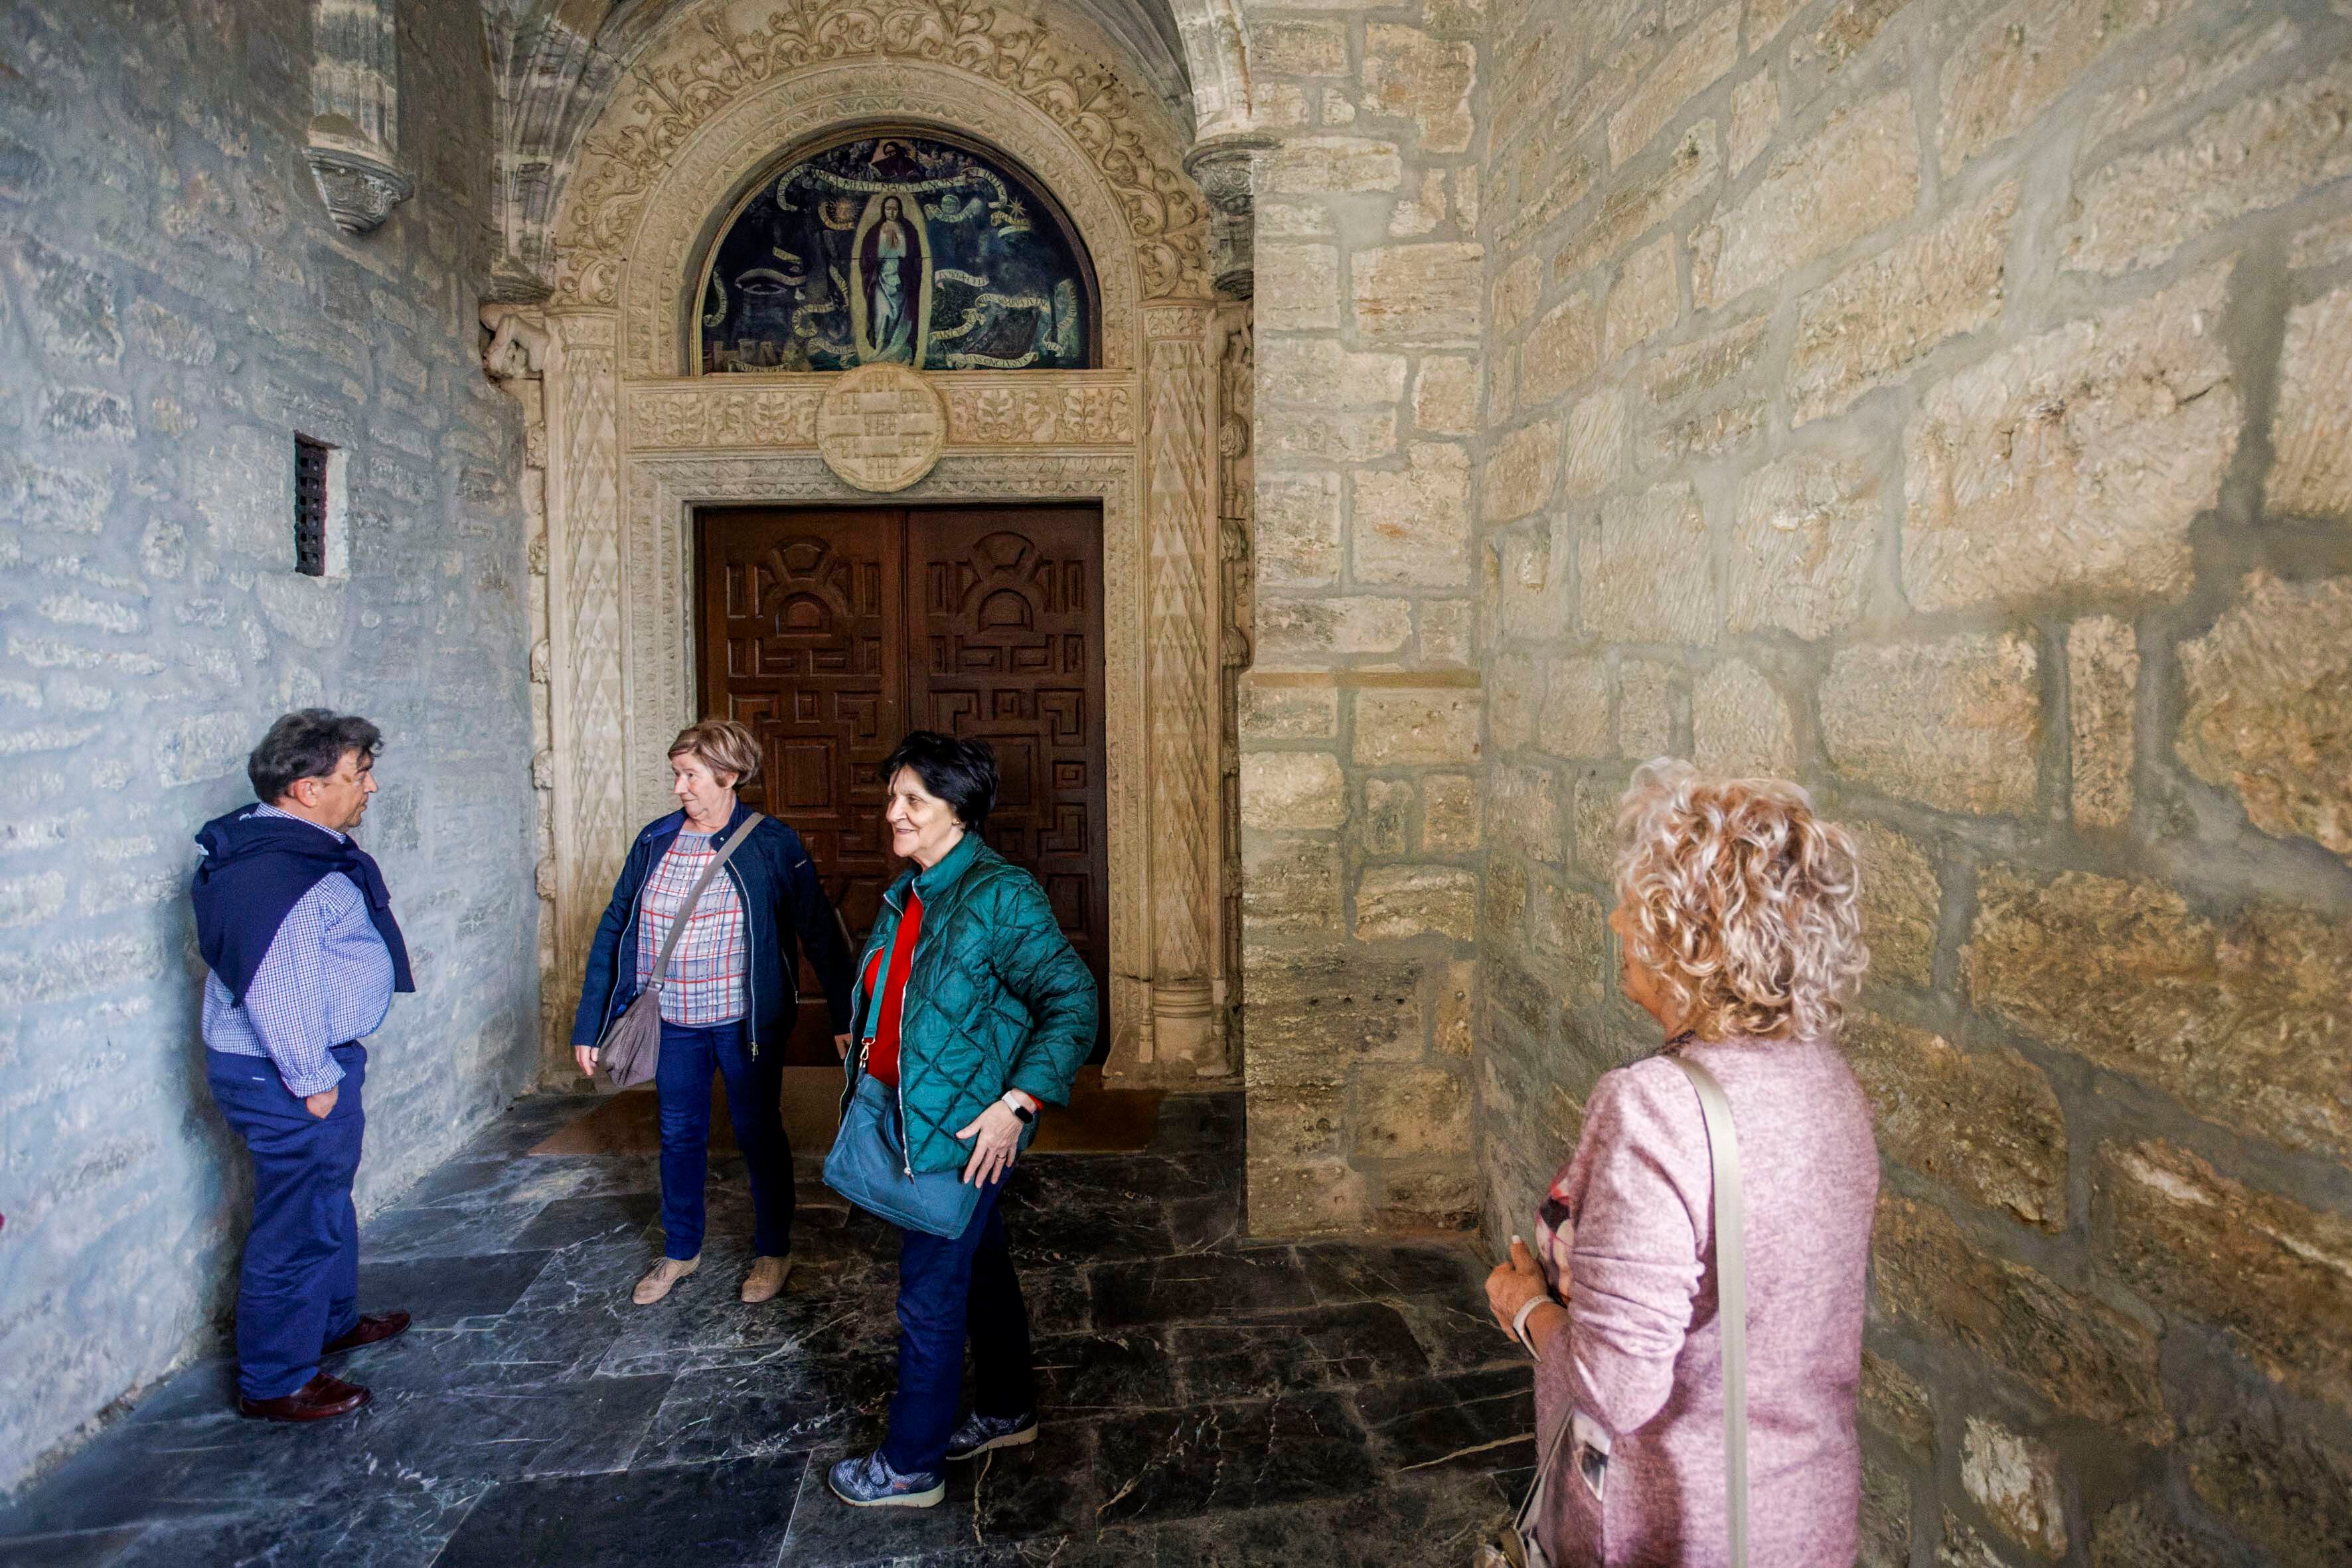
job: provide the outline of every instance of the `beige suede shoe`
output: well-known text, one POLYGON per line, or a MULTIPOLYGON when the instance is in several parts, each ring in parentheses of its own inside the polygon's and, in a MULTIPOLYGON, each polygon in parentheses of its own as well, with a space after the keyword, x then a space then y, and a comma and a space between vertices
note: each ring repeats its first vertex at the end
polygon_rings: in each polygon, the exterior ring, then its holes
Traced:
POLYGON ((677 1282, 699 1269, 699 1255, 688 1260, 662 1259, 638 1281, 633 1291, 633 1299, 636 1305, 649 1305, 663 1300, 677 1282))
POLYGON ((755 1258, 741 1286, 740 1300, 748 1305, 767 1302, 782 1292, 792 1269, 792 1259, 788 1257, 760 1256, 755 1258))

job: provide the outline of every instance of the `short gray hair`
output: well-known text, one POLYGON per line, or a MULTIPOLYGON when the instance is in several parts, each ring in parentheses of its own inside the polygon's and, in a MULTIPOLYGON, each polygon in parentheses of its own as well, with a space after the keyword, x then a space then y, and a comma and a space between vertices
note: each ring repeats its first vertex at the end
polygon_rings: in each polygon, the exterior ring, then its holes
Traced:
POLYGON ((258 800, 273 804, 286 795, 299 779, 331 777, 346 754, 356 752, 363 761, 373 761, 382 743, 381 729, 368 720, 318 707, 286 713, 276 721, 248 756, 247 774, 258 800))
POLYGON ((761 750, 757 738, 744 723, 729 718, 705 718, 680 731, 667 752, 670 758, 688 752, 698 757, 713 773, 734 774, 730 787, 756 779, 761 770, 761 750))

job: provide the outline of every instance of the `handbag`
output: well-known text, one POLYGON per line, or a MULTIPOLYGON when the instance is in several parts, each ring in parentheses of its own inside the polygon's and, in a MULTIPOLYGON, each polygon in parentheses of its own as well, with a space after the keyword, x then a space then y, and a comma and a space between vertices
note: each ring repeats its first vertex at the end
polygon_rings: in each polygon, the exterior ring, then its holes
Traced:
POLYGON ((627 1089, 652 1079, 657 1071, 661 1035, 659 997, 675 951, 704 891, 736 849, 764 817, 755 811, 727 838, 696 880, 668 930, 648 981, 622 1013, 607 1024, 595 1047, 599 1059, 615 1088, 627 1089))
POLYGON ((861 1053, 856 1083, 823 1169, 824 1184, 845 1199, 900 1227, 950 1239, 961 1237, 969 1226, 982 1193, 982 1186, 963 1182, 960 1170, 914 1173, 908 1158, 897 1099, 865 1070, 861 1053))
MULTIPOLYGON (((1727 1509, 1731 1568, 1745 1568, 1748 1553, 1748 1507, 1744 1210, 1736 1132, 1727 1099, 1711 1072, 1680 1055, 1669 1058, 1690 1080, 1698 1097, 1710 1152, 1722 1362, 1724 1379, 1727 1509)), ((1516 1568, 1552 1568, 1551 1560, 1538 1538, 1549 1482, 1576 1414, 1572 1405, 1566 1410, 1544 1450, 1532 1484, 1499 1551, 1491 1546, 1481 1548, 1480 1568, 1499 1557, 1516 1568)))

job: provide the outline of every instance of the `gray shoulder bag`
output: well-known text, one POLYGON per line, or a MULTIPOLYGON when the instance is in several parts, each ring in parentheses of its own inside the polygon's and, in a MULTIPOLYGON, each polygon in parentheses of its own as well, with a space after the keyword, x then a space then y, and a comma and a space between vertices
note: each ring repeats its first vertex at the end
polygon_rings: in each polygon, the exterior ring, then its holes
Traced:
MULTIPOLYGON (((1746 1287, 1744 1248, 1744 1209, 1736 1132, 1728 1102, 1718 1082, 1703 1067, 1679 1055, 1668 1056, 1696 1090, 1708 1139, 1713 1181, 1713 1215, 1717 1260, 1718 1307, 1724 1384, 1730 1563, 1733 1568, 1747 1568, 1748 1512, 1746 1378, 1746 1287)), ((1564 1411, 1558 1427, 1543 1452, 1530 1489, 1504 1543, 1518 1549, 1515 1561, 1522 1568, 1551 1568, 1551 1561, 1538 1539, 1549 1481, 1556 1469, 1575 1414, 1573 1408, 1564 1411)))
POLYGON ((688 926, 702 894, 740 845, 763 819, 761 813, 751 812, 740 827, 724 842, 696 880, 668 929, 647 984, 623 1012, 609 1023, 597 1044, 599 1061, 616 1088, 626 1089, 652 1079, 657 1071, 661 1035, 659 995, 667 975, 674 951, 688 926))

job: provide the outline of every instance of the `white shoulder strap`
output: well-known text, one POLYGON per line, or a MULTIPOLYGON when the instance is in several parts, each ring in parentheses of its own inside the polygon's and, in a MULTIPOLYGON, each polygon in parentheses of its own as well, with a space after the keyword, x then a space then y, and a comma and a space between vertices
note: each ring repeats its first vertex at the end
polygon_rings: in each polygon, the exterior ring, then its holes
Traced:
POLYGON ((1729 1104, 1720 1085, 1706 1069, 1677 1053, 1668 1057, 1688 1078, 1697 1094, 1709 1144, 1713 1181, 1713 1216, 1717 1265, 1718 1313, 1724 1377, 1727 1479, 1732 1568, 1746 1568, 1748 1506, 1746 1379, 1746 1285, 1744 1247, 1744 1209, 1737 1138, 1729 1104))

